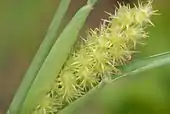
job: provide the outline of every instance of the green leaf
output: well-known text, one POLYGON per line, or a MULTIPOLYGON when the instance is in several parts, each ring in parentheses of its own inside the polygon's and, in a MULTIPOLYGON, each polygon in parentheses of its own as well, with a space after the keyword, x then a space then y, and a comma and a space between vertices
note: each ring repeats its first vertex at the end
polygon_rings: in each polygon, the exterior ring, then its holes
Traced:
POLYGON ((152 56, 137 60, 135 60, 129 63, 129 64, 122 67, 122 71, 126 74, 125 75, 129 74, 133 74, 140 73, 140 72, 148 70, 154 68, 158 67, 163 65, 170 64, 170 52, 166 52, 166 53, 157 54, 152 56))
POLYGON ((41 45, 34 58, 23 79, 17 91, 9 108, 7 113, 10 114, 18 114, 18 110, 19 111, 26 96, 31 86, 31 85, 35 78, 44 61, 48 54, 52 46, 56 40, 57 39, 56 34, 59 27, 60 23, 68 8, 69 4, 71 0, 61 0, 60 4, 58 8, 50 26, 44 40, 41 45))
POLYGON ((47 57, 37 75, 30 89, 27 94, 26 98, 21 108, 21 110, 20 114, 28 114, 32 112, 33 108, 35 108, 38 102, 40 102, 44 97, 47 91, 49 91, 52 83, 53 83, 57 75, 61 69, 67 58, 70 53, 70 51, 75 42, 76 42, 78 34, 84 23, 87 17, 92 9, 92 5, 91 4, 87 4, 78 11, 69 23, 64 30, 60 35, 58 39, 55 43, 47 57))
MULTIPOLYGON (((111 83, 113 83, 118 80, 127 76, 131 76, 150 69, 165 65, 170 64, 170 52, 166 52, 168 53, 164 53, 156 55, 151 56, 146 58, 135 60, 130 63, 129 64, 122 67, 122 72, 124 72, 124 74, 119 76, 116 77, 118 78, 113 78, 113 80, 111 80, 111 83)), ((85 95, 77 100, 70 104, 65 108, 58 113, 61 114, 80 114, 81 112, 81 108, 85 106, 85 104, 88 104, 90 98, 91 100, 94 96, 95 98, 96 93, 103 89, 104 89, 105 85, 107 85, 107 81, 103 81, 105 82, 102 82, 97 86, 91 90, 85 95)), ((115 77, 114 75, 113 77, 115 77)), ((110 81, 109 82, 110 84, 110 81)))

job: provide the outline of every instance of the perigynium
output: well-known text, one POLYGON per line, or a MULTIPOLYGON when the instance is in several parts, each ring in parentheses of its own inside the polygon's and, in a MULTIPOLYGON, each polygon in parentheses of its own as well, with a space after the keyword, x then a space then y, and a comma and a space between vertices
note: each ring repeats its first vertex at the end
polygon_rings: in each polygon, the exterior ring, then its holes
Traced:
POLYGON ((140 2, 132 8, 128 5, 120 4, 116 10, 114 15, 110 13, 108 19, 103 21, 100 26, 100 27, 93 30, 91 29, 89 30, 86 38, 82 38, 81 42, 77 43, 78 46, 73 50, 65 64, 54 82, 54 83, 44 99, 35 109, 32 113, 39 114, 46 114, 50 113, 51 114, 56 113, 70 103, 75 100, 87 93, 91 89, 98 84, 105 78, 114 74, 118 74, 122 71, 118 69, 118 66, 126 64, 132 58, 132 54, 136 53, 136 48, 137 44, 143 44, 143 39, 148 38, 147 32, 145 32, 145 28, 149 25, 153 25, 151 21, 151 16, 156 14, 156 11, 153 10, 151 1, 144 3, 140 2))

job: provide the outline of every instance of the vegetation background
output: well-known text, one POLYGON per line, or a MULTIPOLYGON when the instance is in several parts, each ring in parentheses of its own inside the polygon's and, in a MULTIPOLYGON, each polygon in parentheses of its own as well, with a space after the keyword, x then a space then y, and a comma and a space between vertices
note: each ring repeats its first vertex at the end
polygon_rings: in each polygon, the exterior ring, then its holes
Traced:
MULTIPOLYGON (((49 26, 57 7, 60 0, 0 0, 0 55, 0 113, 4 114, 8 107, 21 81, 23 76, 27 69, 32 59, 44 37, 47 31, 49 26)), ((148 110, 159 114, 170 113, 170 90, 168 89, 170 86, 170 76, 169 78, 170 70, 169 72, 170 66, 167 66, 155 69, 145 72, 134 78, 128 77, 120 84, 115 85, 111 85, 102 93, 100 98, 102 103, 106 103, 106 105, 101 107, 104 111, 109 110, 108 114, 111 113, 113 109, 113 102, 112 95, 117 95, 119 100, 119 104, 122 104, 116 108, 118 112, 124 114, 123 110, 131 110, 127 108, 131 106, 134 108, 134 105, 139 104, 139 108, 148 109, 148 110), (115 86, 119 86, 119 91, 111 91, 115 86)), ((140 53, 135 56, 139 57, 143 57, 158 53, 165 52, 170 50, 170 21, 170 6, 169 8, 170 0, 154 0, 154 8, 159 10, 160 16, 154 16, 153 21, 156 27, 151 27, 148 29, 150 37, 146 42, 146 45, 140 49, 140 53)), ((84 37, 84 30, 90 27, 93 28, 98 26, 101 21, 101 18, 106 18, 107 16, 104 11, 110 12, 114 12, 114 5, 116 4, 116 0, 99 0, 99 3, 98 3, 89 17, 80 35, 84 37)), ((63 21, 60 31, 62 28, 71 18, 74 14, 87 0, 72 0, 71 4, 65 18, 63 21)), ((126 0, 127 3, 132 0, 126 0)))

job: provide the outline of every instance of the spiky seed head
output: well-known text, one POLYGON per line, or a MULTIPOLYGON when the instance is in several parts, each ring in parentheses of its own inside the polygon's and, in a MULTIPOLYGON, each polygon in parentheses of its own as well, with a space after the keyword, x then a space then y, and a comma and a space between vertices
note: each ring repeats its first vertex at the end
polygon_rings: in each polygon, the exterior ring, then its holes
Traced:
POLYGON ((69 57, 59 75, 56 76, 56 80, 50 96, 51 100, 52 99, 59 104, 51 105, 52 101, 48 99, 43 102, 45 103, 40 103, 39 108, 41 105, 41 114, 44 110, 46 111, 50 109, 53 113, 55 109, 59 110, 68 104, 86 93, 92 88, 102 81, 103 79, 108 78, 109 75, 114 74, 121 73, 117 66, 123 65, 127 63, 132 58, 132 54, 136 52, 135 49, 137 44, 140 44, 144 39, 148 37, 146 32, 144 31, 148 24, 152 24, 151 19, 150 21, 151 16, 157 13, 152 9, 151 0, 145 4, 140 2, 133 8, 130 7, 130 5, 120 4, 116 10, 115 14, 108 13, 109 15, 108 20, 104 20, 100 27, 93 30, 91 28, 87 34, 87 38, 83 38, 82 42, 79 45, 69 57))

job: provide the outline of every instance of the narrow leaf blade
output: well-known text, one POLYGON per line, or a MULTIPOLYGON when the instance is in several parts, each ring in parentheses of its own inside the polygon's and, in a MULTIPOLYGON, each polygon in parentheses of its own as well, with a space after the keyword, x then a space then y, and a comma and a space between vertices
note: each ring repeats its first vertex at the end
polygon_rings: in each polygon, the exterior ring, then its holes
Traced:
POLYGON ((61 21, 68 8, 69 4, 71 0, 62 0, 58 8, 50 26, 46 36, 35 56, 23 79, 14 97, 12 102, 11 103, 7 113, 10 114, 18 114, 18 112, 20 109, 29 89, 37 74, 44 61, 48 54, 53 44, 57 38, 56 35, 58 29, 61 21))
POLYGON ((29 91, 21 109, 21 110, 20 114, 27 114, 31 112, 33 108, 37 106, 38 101, 41 101, 48 90, 50 90, 51 84, 52 83, 54 82, 55 78, 59 72, 65 62, 67 58, 70 53, 70 51, 75 42, 76 42, 78 34, 84 23, 87 17, 92 9, 92 5, 87 5, 83 7, 82 7, 75 15, 73 18, 60 35, 58 39, 55 43, 46 59, 43 64, 36 77, 29 91))

